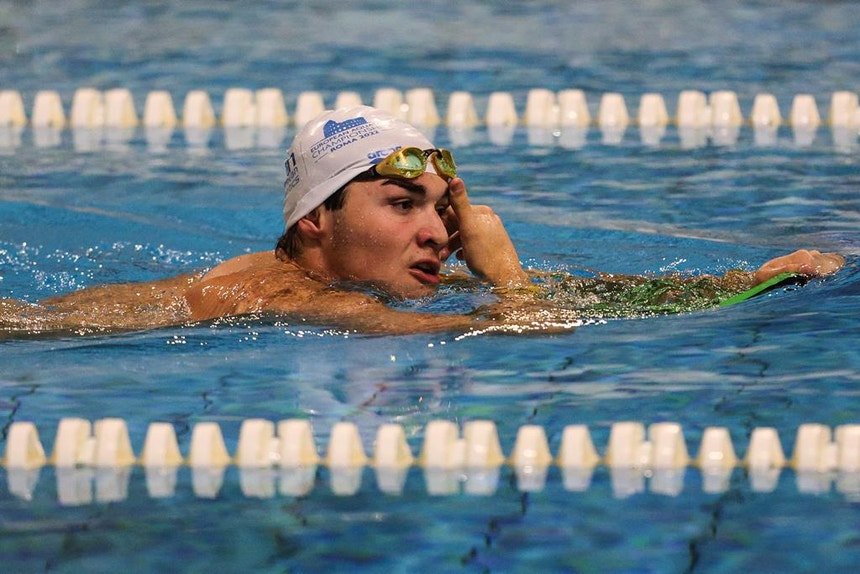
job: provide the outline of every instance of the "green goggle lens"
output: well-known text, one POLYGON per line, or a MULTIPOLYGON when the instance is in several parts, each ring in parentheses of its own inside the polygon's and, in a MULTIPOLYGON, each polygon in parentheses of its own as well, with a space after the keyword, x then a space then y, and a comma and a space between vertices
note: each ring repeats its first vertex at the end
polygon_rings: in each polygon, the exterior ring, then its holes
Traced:
POLYGON ((443 149, 434 149, 422 150, 416 147, 408 147, 396 151, 389 155, 371 169, 380 175, 390 177, 398 177, 408 179, 413 179, 418 177, 426 171, 428 157, 432 161, 435 169, 438 174, 450 179, 456 177, 456 168, 450 151, 443 149))
POLYGON ((456 166, 450 151, 446 149, 436 149, 434 154, 431 155, 431 159, 437 171, 440 175, 444 175, 449 178, 454 178, 457 174, 456 166))

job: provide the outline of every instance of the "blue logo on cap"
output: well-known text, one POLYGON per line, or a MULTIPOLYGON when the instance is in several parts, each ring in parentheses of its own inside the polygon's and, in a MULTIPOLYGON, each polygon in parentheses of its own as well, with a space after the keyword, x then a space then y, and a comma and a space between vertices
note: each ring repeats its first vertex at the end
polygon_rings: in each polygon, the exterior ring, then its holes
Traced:
POLYGON ((323 139, 311 146, 307 152, 313 160, 318 161, 330 153, 346 147, 355 142, 379 133, 378 127, 373 123, 362 117, 358 117, 341 122, 330 120, 323 125, 323 139))
POLYGON ((323 131, 324 137, 328 138, 336 134, 346 131, 350 129, 367 123, 366 119, 362 117, 358 117, 358 118, 347 120, 343 122, 338 122, 331 120, 324 124, 323 131))
POLYGON ((400 145, 396 145, 396 146, 385 148, 368 153, 366 157, 372 165, 376 165, 389 155, 402 148, 400 145))

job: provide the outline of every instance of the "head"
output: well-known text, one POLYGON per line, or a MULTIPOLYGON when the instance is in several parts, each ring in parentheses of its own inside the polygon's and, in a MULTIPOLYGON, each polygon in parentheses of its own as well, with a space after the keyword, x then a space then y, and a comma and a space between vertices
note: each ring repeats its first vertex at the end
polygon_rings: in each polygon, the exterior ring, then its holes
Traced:
POLYGON ((441 264, 447 256, 448 231, 445 222, 448 200, 449 164, 454 162, 440 151, 426 155, 411 149, 432 150, 433 146, 420 131, 408 124, 374 108, 359 106, 327 112, 310 122, 299 132, 287 153, 284 216, 287 230, 278 243, 278 257, 291 259, 301 266, 327 279, 368 282, 396 296, 415 297, 432 293, 438 285, 441 264))

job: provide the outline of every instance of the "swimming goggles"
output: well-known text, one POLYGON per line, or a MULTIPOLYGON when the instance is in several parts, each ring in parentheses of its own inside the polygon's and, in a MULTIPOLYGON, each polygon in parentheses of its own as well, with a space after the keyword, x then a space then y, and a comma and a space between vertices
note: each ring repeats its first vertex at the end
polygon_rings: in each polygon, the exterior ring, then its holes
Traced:
POLYGON ((427 168, 427 159, 431 161, 437 174, 450 180, 457 176, 456 166, 449 150, 436 148, 423 150, 417 147, 407 147, 395 151, 373 166, 370 171, 378 176, 408 179, 415 179, 425 172, 427 168))

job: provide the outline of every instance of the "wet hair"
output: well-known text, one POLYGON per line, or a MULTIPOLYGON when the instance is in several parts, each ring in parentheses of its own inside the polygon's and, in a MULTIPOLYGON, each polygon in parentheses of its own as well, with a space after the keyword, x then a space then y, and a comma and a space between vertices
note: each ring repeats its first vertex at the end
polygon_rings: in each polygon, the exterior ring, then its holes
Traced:
MULTIPOLYGON (((354 182, 372 181, 381 178, 371 171, 367 171, 360 174, 341 187, 325 200, 322 205, 329 211, 336 211, 342 209, 345 203, 347 188, 354 182)), ((298 231, 298 225, 294 223, 278 240, 276 246, 276 252, 281 249, 292 260, 301 253, 302 247, 300 235, 298 231)))

